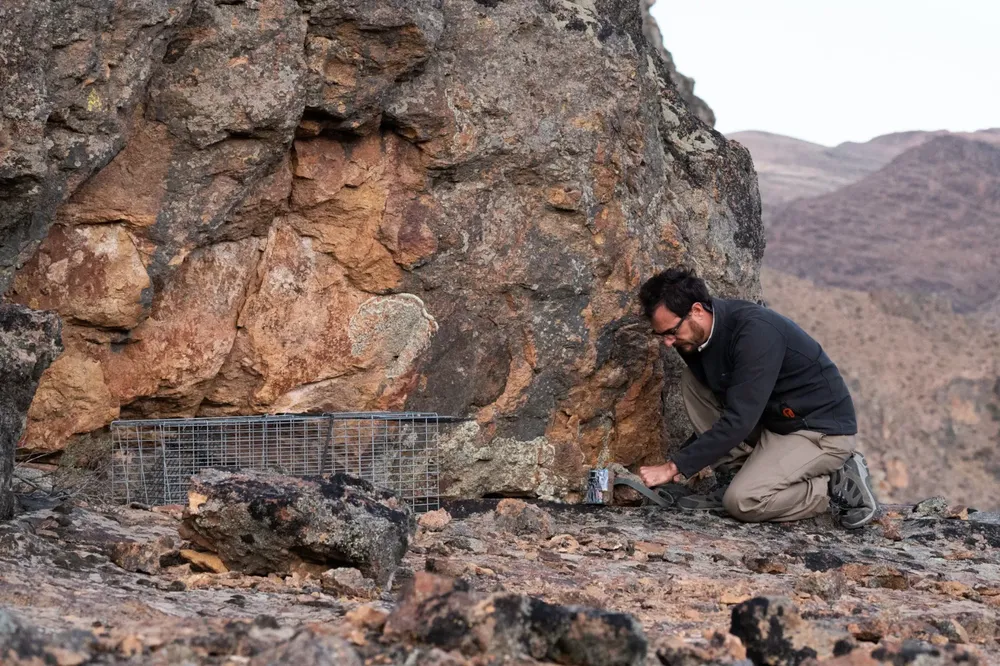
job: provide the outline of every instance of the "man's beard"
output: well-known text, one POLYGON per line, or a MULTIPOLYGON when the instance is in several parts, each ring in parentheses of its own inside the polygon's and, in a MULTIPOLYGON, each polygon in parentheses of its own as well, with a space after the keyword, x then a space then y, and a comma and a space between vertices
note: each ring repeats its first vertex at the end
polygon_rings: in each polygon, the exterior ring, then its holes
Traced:
POLYGON ((708 336, 704 328, 698 322, 691 320, 689 323, 689 327, 693 335, 691 341, 683 340, 679 340, 675 342, 674 347, 678 349, 681 353, 689 354, 697 351, 698 347, 706 342, 708 336))

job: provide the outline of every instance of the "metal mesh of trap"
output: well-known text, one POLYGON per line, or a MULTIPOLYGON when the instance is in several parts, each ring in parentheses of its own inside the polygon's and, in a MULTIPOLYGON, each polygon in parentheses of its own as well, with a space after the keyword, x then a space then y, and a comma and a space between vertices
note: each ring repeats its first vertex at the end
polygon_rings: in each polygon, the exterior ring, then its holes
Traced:
POLYGON ((438 453, 439 423, 445 418, 432 413, 389 412, 173 419, 125 420, 112 422, 112 499, 120 503, 139 502, 149 505, 186 503, 191 476, 203 469, 270 471, 299 476, 344 472, 369 481, 374 485, 394 491, 418 513, 439 508, 438 453))

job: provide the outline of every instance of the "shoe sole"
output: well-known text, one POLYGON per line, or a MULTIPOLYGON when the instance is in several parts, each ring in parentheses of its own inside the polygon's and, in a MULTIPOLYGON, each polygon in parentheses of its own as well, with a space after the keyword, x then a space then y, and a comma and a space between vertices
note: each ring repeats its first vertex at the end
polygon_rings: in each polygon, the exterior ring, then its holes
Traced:
POLYGON ((700 507, 687 507, 679 505, 678 506, 681 510, 690 512, 713 511, 724 511, 726 507, 722 506, 700 507))
POLYGON ((721 504, 711 505, 687 506, 683 504, 684 497, 677 500, 676 506, 685 511, 695 512, 698 511, 704 511, 725 510, 725 506, 721 504))
POLYGON ((865 496, 866 502, 873 507, 870 513, 866 514, 864 518, 850 523, 841 522, 842 526, 848 529, 856 529, 862 527, 871 521, 879 511, 879 504, 871 487, 871 478, 865 461, 861 454, 853 453, 851 460, 856 466, 858 473, 857 475, 861 482, 860 487, 862 492, 865 496))

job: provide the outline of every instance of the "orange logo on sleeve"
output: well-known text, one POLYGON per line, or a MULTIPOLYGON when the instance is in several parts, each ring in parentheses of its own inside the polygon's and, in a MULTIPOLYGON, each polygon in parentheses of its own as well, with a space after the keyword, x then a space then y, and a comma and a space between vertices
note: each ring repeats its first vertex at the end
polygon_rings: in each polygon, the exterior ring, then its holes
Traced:
POLYGON ((795 418, 795 414, 793 410, 789 407, 784 407, 782 410, 782 414, 787 418, 795 418))

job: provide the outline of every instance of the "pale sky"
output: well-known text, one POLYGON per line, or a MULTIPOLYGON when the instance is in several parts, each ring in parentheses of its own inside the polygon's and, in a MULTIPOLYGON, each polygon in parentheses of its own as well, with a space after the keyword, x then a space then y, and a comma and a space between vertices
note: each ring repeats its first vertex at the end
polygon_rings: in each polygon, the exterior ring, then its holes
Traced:
POLYGON ((715 110, 718 130, 724 133, 752 129, 769 131, 832 146, 844 141, 866 141, 881 134, 910 130, 937 130, 968 131, 1000 126, 1000 0, 658 0, 651 10, 680 72, 695 79, 695 92, 715 110))

